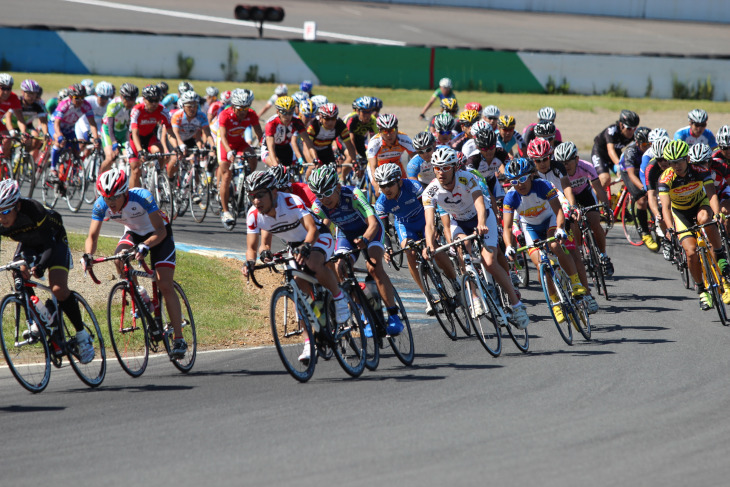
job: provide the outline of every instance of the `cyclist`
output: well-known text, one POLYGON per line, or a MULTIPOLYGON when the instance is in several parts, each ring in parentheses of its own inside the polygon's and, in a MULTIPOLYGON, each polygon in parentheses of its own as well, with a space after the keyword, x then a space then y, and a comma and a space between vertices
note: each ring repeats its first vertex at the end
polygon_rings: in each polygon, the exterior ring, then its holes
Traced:
POLYGON ((654 252, 659 251, 659 245, 654 240, 651 235, 648 224, 648 201, 644 187, 640 178, 640 168, 643 154, 651 146, 647 139, 651 129, 647 127, 638 127, 634 133, 634 141, 628 145, 622 154, 619 161, 619 166, 620 176, 627 190, 630 194, 635 204, 635 216, 638 220, 643 242, 648 249, 654 252))
POLYGON ((354 112, 350 113, 344 120, 350 133, 358 155, 364 159, 367 159, 366 151, 367 149, 366 144, 370 137, 377 132, 376 118, 374 114, 376 107, 374 99, 368 96, 362 96, 355 100, 353 104, 354 112))
MULTIPOLYGON (((247 127, 251 126, 260 140, 264 137, 256 112, 250 109, 254 96, 252 91, 245 89, 234 89, 231 95, 231 107, 227 108, 221 112, 218 118, 219 129, 218 146, 218 159, 217 180, 219 184, 220 203, 222 208, 221 215, 221 220, 224 226, 231 226, 235 220, 229 210, 228 203, 232 173, 229 165, 234 162, 237 155, 241 156, 251 146, 245 139, 244 134, 247 127)), ((254 159, 249 161, 251 172, 256 169, 257 163, 254 159)))
POLYGON ((595 137, 591 157, 592 162, 601 182, 602 187, 607 188, 610 183, 610 171, 619 164, 621 150, 633 140, 634 132, 639 125, 640 119, 638 115, 634 112, 629 110, 622 110, 618 120, 613 124, 607 127, 595 137))
POLYGON ((466 157, 466 167, 476 169, 485 180, 490 191, 500 206, 505 195, 505 192, 497 177, 503 170, 503 166, 508 157, 506 151, 497 145, 497 135, 491 128, 488 122, 482 120, 476 123, 472 127, 471 132, 474 137, 466 144, 462 150, 466 157), (469 149, 471 141, 475 150, 469 149))
POLYGON ((54 139, 54 145, 51 150, 51 163, 49 175, 51 179, 57 179, 58 175, 56 168, 61 154, 62 148, 68 143, 76 144, 76 136, 74 128, 77 122, 82 116, 86 116, 89 124, 95 147, 99 147, 100 141, 94 116, 91 105, 84 99, 83 95, 85 88, 80 84, 73 84, 68 89, 69 97, 61 102, 57 107, 52 116, 53 122, 53 130, 51 135, 54 139))
POLYGON ((286 84, 280 84, 275 88, 274 92, 270 98, 269 98, 264 106, 258 114, 259 118, 262 118, 265 113, 274 106, 278 98, 288 95, 288 88, 286 84))
POLYGON ((449 145, 456 135, 456 130, 457 124, 455 119, 448 113, 444 112, 437 115, 432 119, 433 123, 430 131, 435 135, 438 145, 449 145))
MULTIPOLYGON (((712 175, 721 213, 726 215, 730 213, 730 186, 728 183, 730 180, 730 165, 722 161, 712 159, 712 151, 707 144, 697 143, 690 147, 688 155, 690 164, 698 165, 710 171, 712 175)), ((730 223, 726 220, 724 223, 727 228, 730 223)))
MULTIPOLYGON (((19 243, 13 259, 24 259, 31 267, 25 266, 21 268, 24 279, 30 279, 32 275, 40 279, 47 269, 49 284, 61 310, 65 313, 75 328, 81 363, 89 363, 94 357, 94 350, 91 337, 85 329, 77 300, 68 288, 68 272, 73 266, 65 228, 60 214, 53 210, 47 209, 40 203, 34 200, 20 197, 20 190, 16 181, 9 178, 0 182, 0 237, 7 237, 19 243)), ((55 345, 50 352, 61 352, 55 345)), ((31 334, 41 332, 31 327, 31 334)))
MULTIPOLYGON (((96 187, 100 195, 96 201, 92 210, 92 217, 87 238, 85 242, 85 252, 81 262, 85 270, 97 248, 97 244, 103 221, 114 220, 124 225, 124 233, 116 247, 115 254, 128 249, 135 249, 135 259, 142 260, 149 252, 151 265, 174 331, 174 338, 171 356, 180 359, 186 354, 187 346, 182 334, 182 318, 180 302, 173 286, 173 281, 176 264, 176 252, 171 226, 165 214, 160 211, 150 192, 143 188, 129 188, 129 181, 124 171, 116 169, 112 169, 101 174, 97 181, 96 187)), ((118 271, 122 263, 117 261, 118 271)))
POLYGON ((416 153, 412 159, 407 163, 407 175, 409 179, 421 182, 424 187, 430 183, 434 179, 435 175, 430 161, 437 144, 436 139, 432 133, 427 131, 423 131, 418 133, 412 140, 412 144, 416 153))
POLYGON ((488 122, 494 132, 498 131, 498 121, 501 113, 498 107, 494 105, 488 105, 483 109, 482 114, 482 119, 488 122))
POLYGON ((212 138, 208 121, 206 115, 201 109, 199 103, 200 97, 193 91, 187 91, 180 96, 178 104, 183 108, 173 115, 171 120, 172 130, 178 144, 178 148, 183 155, 187 149, 196 147, 201 148, 205 145, 212 146, 212 138))
MULTIPOLYGON (((133 188, 141 185, 141 160, 145 160, 148 153, 169 152, 167 135, 171 128, 170 120, 166 111, 160 103, 161 92, 157 85, 147 85, 142 91, 143 101, 133 107, 130 113, 129 150, 131 147, 131 154, 129 158, 130 169, 129 186, 133 188), (157 129, 162 125, 162 137, 158 140, 157 129)), ((162 160, 166 168, 168 164, 175 164, 176 156, 170 156, 162 160)))
MULTIPOLYGON (((714 216, 718 219, 722 217, 714 187, 712 176, 710 172, 698 166, 688 164, 689 145, 685 142, 680 140, 674 140, 665 147, 663 155, 671 167, 662 173, 658 187, 662 207, 663 217, 668 226, 673 227, 685 252, 690 273, 695 283, 702 311, 711 309, 713 305, 711 295, 705 288, 698 255, 696 238, 685 230, 696 222, 700 224, 708 223, 714 216)), ((708 227, 706 231, 707 237, 715 253, 720 270, 725 278, 730 277, 730 266, 721 243, 718 230, 714 227, 708 227)), ((669 233, 665 236, 670 239, 669 233)))
POLYGON ((521 135, 515 131, 516 122, 514 117, 510 115, 501 115, 498 120, 498 142, 510 156, 510 158, 517 157, 517 156, 522 157, 525 155, 526 145, 521 135))
MULTIPOLYGON (((667 225, 663 218, 662 212, 658 203, 658 186, 661 175, 669 166, 668 162, 663 158, 663 150, 671 141, 667 135, 654 141, 650 150, 654 153, 659 155, 653 157, 645 169, 644 178, 644 187, 647 192, 648 205, 654 217, 656 223, 660 228, 662 235, 667 235, 667 225)), ((664 259, 670 262, 673 258, 673 250, 670 239, 662 238, 662 251, 664 259)))
POLYGON ((218 88, 214 86, 208 86, 206 88, 205 103, 202 104, 200 108, 207 116, 208 110, 213 103, 217 102, 220 93, 218 88))
POLYGON ((439 82, 439 88, 435 90, 431 97, 427 103, 423 108, 419 116, 421 119, 425 119, 425 114, 437 99, 441 100, 448 99, 446 98, 456 100, 456 96, 453 90, 453 84, 451 79, 444 77, 439 82))
POLYGON ((378 133, 369 142, 367 151, 368 165, 368 175, 373 184, 376 196, 379 192, 379 188, 373 177, 375 169, 380 165, 391 162, 398 164, 403 172, 404 165, 415 153, 411 140, 406 134, 398 131, 398 120, 395 115, 384 113, 377 118, 378 133))
POLYGON ((316 157, 316 153, 313 143, 306 130, 302 121, 294 115, 296 103, 291 96, 281 96, 275 103, 278 114, 268 119, 265 126, 265 136, 266 140, 265 151, 262 147, 261 159, 269 166, 282 165, 287 167, 300 158, 306 159, 311 164, 316 157), (292 140, 297 133, 306 147, 305 151, 301 155, 297 146, 292 140))
MULTIPOLYGON (((552 121, 546 121, 537 123, 532 131, 534 136, 533 141, 535 137, 543 139, 549 141, 552 147, 555 148, 558 144, 562 142, 559 132, 552 121)), ((526 143, 529 145, 529 142, 526 143)))
MULTIPOLYGON (((520 225, 528 246, 538 239, 546 239, 554 236, 558 239, 549 245, 550 250, 558 259, 561 266, 569 276, 572 284, 572 295, 578 297, 588 294, 588 290, 582 285, 573 260, 564 250, 560 241, 567 240, 567 234, 564 229, 565 219, 556 189, 550 182, 533 176, 534 167, 531 162, 523 158, 515 158, 506 164, 505 173, 512 187, 507 193, 503 205, 503 237, 506 248, 505 255, 510 259, 514 259, 515 251, 513 244, 512 226, 515 215, 520 215, 520 225)), ((553 313, 558 323, 566 320, 558 303, 558 298, 552 282, 550 281, 548 287, 553 313)), ((535 266, 539 268, 539 253, 532 248, 530 256, 535 266)))
POLYGON ((105 172, 110 169, 119 152, 120 146, 127 149, 129 138, 130 113, 135 104, 135 100, 139 94, 139 90, 135 85, 128 83, 123 83, 120 88, 120 96, 111 101, 108 105, 103 119, 101 132, 102 144, 105 153, 105 157, 99 168, 99 173, 105 172))
POLYGON ((86 78, 86 79, 81 79, 80 84, 83 88, 81 92, 82 96, 86 97, 87 96, 92 96, 94 92, 95 83, 94 83, 93 79, 86 78))
MULTIPOLYGON (((429 130, 433 131, 435 130, 434 126, 435 120, 439 115, 443 114, 447 114, 456 119, 457 115, 459 112, 459 106, 457 100, 454 98, 445 98, 440 101, 441 112, 431 117, 428 128, 429 130)), ((456 127, 455 130, 460 131, 460 128, 456 127)))
MULTIPOLYGON (((424 190, 423 201, 426 223, 425 232, 427 247, 432 253, 436 246, 434 219, 435 204, 449 214, 451 237, 452 241, 474 233, 480 234, 484 246, 481 255, 485 266, 494 279, 508 295, 514 311, 512 318, 517 326, 522 329, 528 327, 529 319, 524 304, 519 300, 507 271, 500 265, 494 252, 498 245, 498 227, 496 217, 490 206, 489 195, 484 194, 476 176, 468 171, 457 170, 458 153, 449 147, 438 147, 432 157, 431 161, 437 176, 424 190)), ((483 313, 480 300, 476 300, 472 312, 476 315, 483 313)), ((471 251, 471 246, 467 242, 467 251, 471 251)))
MULTIPOLYGON (((655 157, 655 153, 653 149, 653 143, 657 140, 664 137, 669 138, 668 132, 662 128, 656 128, 649 131, 648 140, 650 147, 643 153, 641 160, 641 166, 639 172, 640 180, 645 183, 645 172, 652 159, 655 157)), ((644 189, 647 189, 646 184, 644 184, 644 189)))
POLYGON ((228 107, 230 100, 232 92, 230 90, 224 92, 220 95, 220 99, 212 102, 208 107, 206 114, 213 134, 217 133, 217 121, 216 124, 215 129, 213 128, 214 120, 216 120, 219 115, 221 111, 228 107))
POLYGON ((177 104, 181 95, 187 91, 194 91, 194 88, 192 84, 188 82, 182 81, 178 86, 178 93, 173 93, 162 95, 163 97, 161 103, 168 112, 177 110, 177 104))
POLYGON ((308 80, 303 80, 300 84, 300 91, 306 93, 309 98, 316 96, 312 94, 313 85, 312 81, 308 80))
POLYGON ((718 131, 716 141, 717 139, 718 148, 713 154, 713 159, 724 162, 730 162, 730 125, 723 125, 718 131))
POLYGON ((461 151, 465 143, 472 139, 471 130, 472 125, 479 120, 479 111, 473 110, 465 110, 459 114, 459 123, 462 131, 458 134, 450 141, 449 146, 457 151, 461 151))
MULTIPOLYGON (((15 131, 10 120, 10 114, 14 115, 18 121, 18 125, 21 133, 26 133, 27 128, 22 111, 22 106, 19 97, 11 91, 14 83, 13 77, 6 73, 0 73, 0 120, 3 121, 8 132, 0 131, 4 135, 15 135, 15 131)), ((9 157, 10 152, 12 145, 12 140, 6 139, 2 143, 2 152, 5 157, 9 157)))
MULTIPOLYGON (((342 186, 339 182, 334 165, 324 165, 315 170, 309 179, 309 186, 318 199, 312 207, 312 212, 321 219, 328 218, 337 228, 335 253, 358 249, 353 256, 356 262, 360 250, 366 250, 366 265, 368 273, 374 278, 381 297, 386 305, 389 317, 386 330, 389 335, 394 336, 402 333, 403 325, 398 315, 399 310, 394 298, 393 286, 383 266, 384 247, 383 242, 385 233, 382 224, 364 195, 359 189, 349 186, 342 186)), ((337 273, 340 279, 344 278, 344 263, 338 262, 337 273)), ((372 336, 372 330, 366 327, 365 332, 366 336, 372 336)))
POLYGON ((318 108, 317 116, 312 122, 307 129, 307 134, 311 137, 316 153, 316 157, 322 163, 338 163, 333 147, 333 143, 340 139, 346 148, 344 159, 341 161, 342 167, 340 174, 340 181, 343 183, 352 169, 352 163, 357 153, 349 132, 345 123, 339 116, 339 110, 336 104, 332 103, 328 103, 318 108))
POLYGON ((690 146, 699 143, 707 144, 711 149, 715 149, 718 145, 714 135, 711 130, 707 129, 707 125, 708 115, 706 111, 702 109, 694 109, 688 113, 689 125, 676 131, 674 135, 674 140, 681 140, 686 142, 690 146))
MULTIPOLYGON (((84 99, 92 106, 93 116, 97 129, 101 130, 103 119, 110 99, 113 97, 115 90, 112 84, 105 81, 100 81, 94 89, 95 95, 88 96, 84 99)), ((75 128, 76 140, 89 142, 90 126, 87 116, 82 116, 76 123, 75 128)))
MULTIPOLYGON (((526 144, 529 144, 535 137, 548 138, 545 134, 536 134, 536 125, 550 122, 554 124, 556 116, 556 111, 551 107, 547 106, 540 109, 537 113, 538 122, 529 124, 523 131, 522 136, 526 144)), ((553 136, 555 139, 554 147, 563 142, 562 141, 562 137, 559 130, 555 128, 553 131, 553 136)))
MULTIPOLYGON (((21 83, 22 97, 20 97, 21 104, 21 108, 28 133, 34 137, 43 136, 48 137, 48 115, 42 100, 40 99, 41 89, 37 82, 31 79, 26 79, 21 83), (40 132, 33 127, 33 122, 37 120, 40 132)), ((37 160, 39 151, 43 145, 44 141, 29 139, 26 143, 26 147, 36 161, 37 160)), ((16 117, 13 117, 13 128, 19 128, 16 117)))

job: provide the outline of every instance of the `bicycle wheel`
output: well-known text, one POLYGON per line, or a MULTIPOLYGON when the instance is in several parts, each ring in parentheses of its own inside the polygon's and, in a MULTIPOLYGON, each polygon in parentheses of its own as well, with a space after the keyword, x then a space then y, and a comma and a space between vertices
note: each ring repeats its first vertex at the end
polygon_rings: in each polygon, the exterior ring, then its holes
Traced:
POLYGON ((299 313, 295 295, 289 286, 281 286, 275 290, 272 296, 270 307, 270 323, 277 352, 286 370, 298 381, 305 382, 311 378, 314 372, 316 361, 316 352, 314 348, 314 340, 309 338, 314 335, 306 313, 299 313), (299 357, 305 347, 308 349, 310 359, 300 361, 299 357))
POLYGON ((334 301, 328 292, 325 301, 325 308, 328 312, 326 321, 329 335, 332 339, 332 347, 336 358, 345 372, 352 377, 359 377, 365 368, 366 350, 366 338, 363 331, 365 326, 361 318, 358 307, 348 294, 342 293, 348 304, 350 316, 346 322, 339 324, 335 319, 334 301))
MULTIPOLYGON (((173 281, 173 287, 179 300, 182 314, 181 319, 183 337, 187 345, 187 350, 185 354, 182 358, 172 360, 173 365, 179 370, 184 373, 188 372, 192 369, 196 359, 197 347, 197 334, 192 309, 185 293, 178 282, 173 281)), ((159 301, 163 304, 160 310, 163 327, 163 332, 167 334, 171 339, 165 342, 166 344, 171 343, 174 334, 167 311, 167 309, 162 300, 159 301)))
POLYGON ((142 305, 129 287, 126 281, 115 283, 110 292, 107 305, 107 315, 110 340, 119 363, 123 370, 129 375, 136 378, 142 375, 147 366, 149 354, 149 345, 147 316, 142 309, 142 305))
POLYGON ((583 299, 571 300, 571 304, 568 316, 575 329, 583 336, 585 340, 590 341, 591 339, 591 330, 590 319, 588 314, 586 305, 583 299))
POLYGON ((154 195, 160 210, 167 215, 168 215, 171 221, 176 218, 174 199, 167 175, 164 171, 154 171, 153 179, 154 195))
POLYGON ((65 197, 69 210, 75 213, 78 212, 85 199, 84 195, 86 191, 86 183, 87 183, 83 164, 79 160, 75 160, 68 172, 65 184, 66 190, 65 197))
POLYGON ((475 275, 467 272, 462 278, 461 287, 462 297, 462 301, 468 311, 467 315, 480 342, 490 355, 496 357, 500 355, 501 351, 501 335, 494 303, 484 295, 475 275))
POLYGON ((379 337, 378 330, 382 324, 377 323, 376 320, 383 320, 383 316, 382 309, 378 316, 371 308, 362 290, 357 282, 351 282, 349 285, 349 293, 351 300, 355 302, 364 327, 369 323, 372 331, 372 337, 366 337, 365 354, 365 367, 371 370, 376 370, 379 364, 380 354, 380 346, 381 338, 379 337))
POLYGON ((24 305, 19 298, 11 294, 4 297, 0 303, 0 341, 7 366, 20 384, 30 392, 39 393, 46 388, 50 380, 51 366, 48 344, 46 340, 44 327, 41 327, 39 338, 23 339, 23 333, 30 334, 30 329, 24 305))
POLYGON ((632 198, 628 194, 624 199, 624 200, 621 212, 623 230, 627 240, 631 245, 638 246, 643 245, 642 237, 639 226, 638 219, 635 213, 635 206, 632 198))
POLYGON ((467 316, 467 311, 464 307, 460 305, 460 289, 456 289, 451 281, 431 267, 434 280, 445 292, 447 299, 445 310, 447 320, 456 322, 467 337, 472 335, 472 328, 471 323, 467 316))
POLYGON ((57 186, 57 182, 51 180, 50 175, 51 168, 49 163, 45 165, 40 181, 41 193, 43 202, 46 207, 51 209, 54 208, 61 194, 57 186))
POLYGON ((706 289, 712 294, 713 305, 717 310, 720 321, 723 326, 728 326, 727 310, 725 304, 722 300, 722 296, 721 285, 719 281, 720 272, 711 261, 706 252, 707 251, 700 251, 700 256, 703 273, 706 281, 706 289))
POLYGON ((84 171, 86 178, 87 191, 84 194, 84 202, 88 204, 93 204, 95 201, 97 196, 94 190, 99 168, 103 159, 102 155, 97 151, 93 151, 84 161, 84 171))
POLYGON ((419 272, 427 300, 431 305, 434 311, 434 315, 442 328, 446 334, 450 339, 455 340, 457 335, 455 325, 450 319, 448 322, 442 314, 445 314, 449 304, 442 299, 442 295, 434 281, 433 270, 428 264, 422 263, 420 267, 419 272))
POLYGON ((394 298, 399 309, 399 317, 404 327, 402 332, 396 336, 392 336, 388 335, 388 340, 393 351, 397 358, 405 365, 410 366, 413 362, 415 354, 414 343, 411 326, 406 311, 405 307, 394 287, 394 298))
MULTIPOLYGON (((508 318, 506 323, 501 323, 507 330, 512 340, 519 350, 524 353, 527 353, 529 349, 529 333, 527 328, 521 329, 519 328, 508 318)), ((507 295, 501 287, 497 285, 497 294, 499 297, 499 302, 504 303, 508 303, 509 299, 507 295)))
POLYGON ((66 335, 66 340, 69 345, 71 353, 68 354, 69 361, 74 371, 81 381, 91 387, 97 387, 103 382, 106 372, 106 356, 103 337, 95 315, 90 306, 80 294, 73 292, 78 302, 84 328, 88 333, 92 340, 94 347, 94 358, 91 362, 84 364, 79 361, 79 357, 78 348, 76 344, 75 330, 71 336, 71 331, 68 326, 64 323, 64 331, 66 335))
POLYGON ((584 240, 584 245, 588 244, 589 250, 589 258, 591 262, 591 272, 594 284, 599 294, 602 294, 606 300, 609 300, 608 292, 605 280, 604 270, 600 260, 598 249, 595 242, 594 237, 590 232, 584 240))
POLYGON ((177 176, 173 181, 174 186, 172 190, 175 197, 175 205, 177 216, 183 216, 187 210, 190 202, 190 184, 185 184, 185 180, 190 177, 189 172, 192 170, 188 162, 178 170, 177 176))
POLYGON ((17 171, 17 180, 20 188, 26 183, 30 188, 31 193, 35 185, 35 171, 33 159, 29 153, 23 150, 17 171))
POLYGON ((522 252, 516 255, 513 263, 514 269, 519 279, 519 288, 529 288, 529 266, 530 260, 526 252, 522 252))
POLYGON ((683 284, 686 289, 690 289, 692 286, 692 281, 689 274, 687 259, 686 254, 681 246, 678 245, 674 251, 677 269, 680 273, 683 284))
MULTIPOLYGON (((395 229, 394 225, 391 221, 390 227, 390 231, 386 232, 385 237, 386 241, 386 245, 390 247, 394 253, 400 251, 402 248, 395 229)), ((403 267, 404 252, 400 252, 394 259, 397 267, 399 268, 403 267)))
POLYGON ((189 204, 192 217, 198 223, 202 223, 207 213, 210 202, 210 187, 207 181, 207 176, 204 171, 195 170, 190 179, 188 193, 190 201, 189 204))
MULTIPOLYGON (((553 305, 549 292, 548 282, 549 276, 548 264, 544 263, 540 265, 540 279, 545 298, 547 303, 550 314, 562 338, 568 345, 572 345, 572 327, 563 310, 563 321, 558 321, 558 320, 553 309, 553 305)), ((560 283, 556 282, 554 284, 557 289, 560 283)), ((560 292, 558 289, 558 296, 560 300, 560 292)), ((558 304, 562 307, 562 302, 554 304, 558 304)))

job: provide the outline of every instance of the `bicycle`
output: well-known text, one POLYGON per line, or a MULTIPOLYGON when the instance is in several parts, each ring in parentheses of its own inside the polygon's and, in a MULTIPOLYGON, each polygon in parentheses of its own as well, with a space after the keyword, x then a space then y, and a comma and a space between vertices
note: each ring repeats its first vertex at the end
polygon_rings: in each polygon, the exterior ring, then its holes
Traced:
POLYGON ((258 288, 264 288, 255 278, 255 270, 268 269, 275 272, 282 272, 285 282, 273 292, 270 304, 270 324, 277 352, 285 368, 299 382, 307 382, 313 375, 318 355, 327 360, 334 354, 344 371, 352 377, 359 377, 364 370, 366 359, 366 338, 363 332, 364 326, 356 305, 348 293, 344 293, 350 312, 350 317, 345 323, 337 324, 335 318, 334 303, 331 293, 318 283, 316 279, 307 272, 300 270, 290 255, 294 251, 289 250, 273 254, 271 262, 254 265, 249 268, 249 277, 258 288), (308 282, 312 287, 312 293, 305 293, 297 283, 297 279, 308 282), (300 360, 299 353, 306 348, 308 349, 309 360, 300 360))
POLYGON ((84 195, 87 185, 84 166, 79 156, 78 143, 74 140, 68 140, 66 146, 62 149, 56 169, 57 175, 52 178, 50 164, 45 165, 43 171, 41 179, 41 189, 44 205, 49 208, 54 208, 60 196, 66 200, 69 210, 75 213, 79 210, 84 201, 84 195))
POLYGON ((540 262, 539 268, 540 280, 549 311, 562 338, 568 345, 572 345, 573 339, 572 330, 574 326, 586 340, 591 340, 591 327, 586 305, 582 297, 577 298, 573 296, 571 280, 557 262, 547 256, 549 244, 557 240, 554 236, 548 239, 535 241, 531 245, 520 248, 518 252, 534 248, 538 250, 540 262), (552 280, 558 299, 557 303, 553 303, 550 294, 548 280, 552 280), (553 309, 557 304, 560 308, 564 318, 562 322, 558 320, 553 309))
POLYGON ((9 369, 21 385, 30 392, 38 393, 44 390, 49 383, 52 363, 56 368, 62 367, 62 360, 65 355, 79 379, 92 388, 98 387, 103 382, 106 372, 106 357, 103 337, 92 309, 81 295, 71 291, 78 301, 84 326, 94 344, 94 360, 85 364, 81 363, 74 330, 72 334, 59 309, 57 301, 50 288, 38 282, 24 279, 20 271, 22 265, 28 267, 25 260, 19 260, 0 267, 0 271, 11 271, 13 275, 13 292, 4 296, 0 302, 0 332, 2 351, 9 369), (35 288, 50 294, 50 298, 46 301, 52 321, 45 324, 32 301, 35 288))
POLYGON ((686 254, 678 239, 676 232, 670 232, 671 237, 672 257, 672 262, 680 273, 683 284, 686 289, 690 289, 692 286, 692 281, 689 274, 687 258, 686 254))
POLYGON ((173 281, 173 286, 181 304, 183 337, 189 346, 183 358, 172 358, 171 338, 173 334, 173 329, 153 272, 142 259, 139 262, 143 270, 133 269, 132 262, 136 253, 132 250, 124 250, 114 256, 95 258, 90 260, 87 270, 94 283, 101 284, 93 272, 93 265, 109 261, 121 260, 123 264, 122 279, 111 287, 107 302, 107 315, 110 340, 120 366, 130 376, 136 378, 142 375, 146 369, 150 351, 157 353, 161 342, 173 365, 182 373, 190 372, 195 362, 197 349, 197 334, 192 309, 185 293, 178 282, 173 281), (143 299, 134 280, 135 276, 153 280, 149 306, 143 299))
POLYGON ((604 268, 600 258, 600 252, 597 246, 595 238, 587 219, 587 212, 594 210, 598 210, 605 207, 601 204, 597 204, 580 209, 581 215, 578 222, 582 243, 579 248, 581 256, 587 272, 591 278, 595 287, 599 294, 603 294, 606 300, 609 300, 608 291, 606 285, 604 268))
POLYGON ((5 177, 10 177, 16 180, 20 189, 26 181, 30 186, 30 193, 32 194, 35 184, 35 162, 30 154, 27 150, 25 140, 45 140, 45 137, 35 137, 29 136, 25 139, 19 136, 0 136, 0 140, 11 140, 13 144, 10 160, 4 162, 3 172, 5 177))
MULTIPOLYGON (((657 240, 656 227, 653 216, 648 209, 641 210, 637 210, 636 203, 624 185, 618 200, 620 207, 618 205, 614 211, 614 218, 616 218, 619 207, 623 231, 626 238, 629 243, 634 246, 642 246, 644 243, 642 238, 645 232, 642 229, 639 220, 637 211, 642 211, 647 213, 647 226, 650 234, 655 242, 657 240)), ((657 246, 657 250, 652 252, 656 253, 660 252, 657 246)))
POLYGON ((151 192, 161 211, 170 217, 170 221, 174 220, 176 216, 175 203, 171 185, 167 175, 166 168, 160 166, 160 159, 166 158, 175 155, 175 153, 165 153, 158 152, 147 154, 144 161, 145 174, 143 178, 143 187, 145 187, 151 192))
POLYGON ((190 167, 182 183, 187 186, 187 193, 189 200, 189 205, 192 217, 197 223, 201 223, 204 219, 207 213, 211 197, 212 178, 209 178, 207 174, 207 168, 211 163, 211 150, 205 149, 194 148, 187 151, 190 153, 190 167))
MULTIPOLYGON (((247 148, 243 155, 236 154, 233 162, 230 166, 232 177, 229 187, 228 207, 233 219, 233 223, 223 226, 228 232, 233 230, 239 217, 242 216, 245 218, 250 207, 251 203, 245 190, 245 182, 247 177, 252 173, 249 162, 251 159, 255 159, 259 157, 257 149, 251 148, 247 148)), ((220 200, 220 190, 219 188, 215 198, 219 208, 219 212, 222 212, 222 206, 220 200)))
POLYGON ((101 164, 105 158, 103 150, 101 147, 95 149, 93 145, 91 147, 87 146, 87 149, 91 149, 91 152, 83 161, 86 179, 87 188, 92 188, 92 191, 84 193, 84 203, 91 204, 95 203, 97 196, 95 188, 97 179, 99 175, 99 171, 101 164))
POLYGON ((396 269, 403 266, 403 252, 400 252, 401 246, 395 226, 393 214, 389 214, 388 217, 381 219, 385 231, 384 240, 384 247, 387 254, 389 255, 390 259, 396 259, 397 268, 396 269))

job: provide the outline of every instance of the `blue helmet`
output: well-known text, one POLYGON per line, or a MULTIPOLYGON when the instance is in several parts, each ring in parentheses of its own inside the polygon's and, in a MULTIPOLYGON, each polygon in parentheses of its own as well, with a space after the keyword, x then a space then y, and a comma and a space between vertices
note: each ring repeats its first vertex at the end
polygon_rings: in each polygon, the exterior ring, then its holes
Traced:
POLYGON ((377 109, 379 110, 383 108, 383 101, 380 99, 376 97, 371 97, 373 104, 373 109, 377 109))
POLYGON ((311 81, 309 80, 305 80, 301 82, 300 86, 300 90, 307 93, 311 93, 313 85, 311 81))
POLYGON ((353 102, 353 108, 357 110, 374 110, 376 107, 376 103, 374 99, 368 96, 361 96, 353 102))
POLYGON ((513 179, 518 178, 524 175, 532 172, 534 168, 532 162, 527 159, 523 158, 515 158, 510 161, 506 166, 504 172, 508 179, 513 179))

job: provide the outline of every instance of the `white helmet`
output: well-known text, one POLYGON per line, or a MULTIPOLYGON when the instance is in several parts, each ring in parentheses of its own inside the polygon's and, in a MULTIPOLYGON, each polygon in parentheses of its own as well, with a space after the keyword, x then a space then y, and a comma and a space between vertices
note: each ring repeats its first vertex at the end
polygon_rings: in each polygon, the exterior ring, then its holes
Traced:
POLYGON ((280 96, 287 95, 288 93, 288 88, 286 84, 280 84, 275 88, 274 93, 275 95, 280 96))
POLYGON ((192 103, 199 103, 199 98, 197 94, 193 91, 186 91, 181 94, 178 101, 178 105, 182 108, 184 105, 192 103))
POLYGON ((651 143, 663 137, 669 137, 668 133, 665 129, 661 128, 656 128, 652 130, 651 130, 648 135, 648 142, 651 143))
POLYGON ((377 167, 374 173, 374 178, 376 182, 380 185, 386 185, 389 183, 397 181, 402 178, 402 171, 399 165, 394 163, 387 163, 377 167))
POLYGON ((253 92, 247 89, 243 89, 237 88, 232 91, 231 96, 231 103, 233 106, 250 107, 254 100, 254 96, 253 92))
POLYGON ((483 109, 482 113, 482 117, 489 118, 499 118, 499 117, 501 113, 498 107, 494 105, 488 105, 483 109))
POLYGON ((443 87, 451 89, 453 86, 452 81, 450 78, 444 77, 439 82, 439 87, 443 87))
POLYGON ((554 122, 556 115, 556 111, 551 107, 547 106, 542 108, 538 111, 538 118, 540 122, 551 121, 549 122, 554 122))
POLYGON ((694 109, 688 113, 688 117, 689 121, 693 123, 700 124, 706 123, 708 119, 708 115, 706 111, 702 109, 694 109))
POLYGON ((219 90, 217 87, 213 86, 208 86, 206 89, 206 96, 213 97, 217 97, 219 94, 219 90))
POLYGON ((13 77, 10 74, 6 73, 1 73, 0 76, 0 86, 8 86, 12 87, 14 83, 13 77))
POLYGON ((708 145, 703 143, 697 143, 690 148, 688 153, 690 162, 694 164, 701 163, 708 161, 712 158, 712 151, 708 145))
POLYGON ((95 90, 95 94, 99 96, 110 98, 114 95, 114 88, 112 84, 106 81, 102 81, 97 84, 95 90))
POLYGON ((326 96, 322 95, 316 95, 310 98, 313 103, 317 109, 321 106, 328 103, 328 100, 326 96))
POLYGON ((20 189, 17 182, 13 179, 6 179, 0 182, 0 208, 8 208, 15 205, 18 201, 20 197, 20 189))
POLYGON ((442 167, 445 166, 455 166, 458 162, 458 155, 456 151, 450 147, 446 146, 438 146, 434 152, 432 156, 431 161, 432 166, 442 167))

